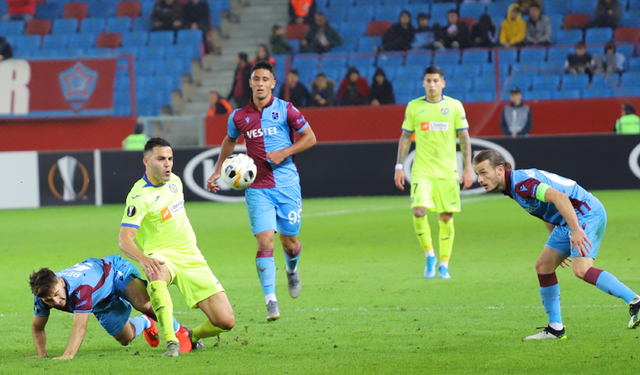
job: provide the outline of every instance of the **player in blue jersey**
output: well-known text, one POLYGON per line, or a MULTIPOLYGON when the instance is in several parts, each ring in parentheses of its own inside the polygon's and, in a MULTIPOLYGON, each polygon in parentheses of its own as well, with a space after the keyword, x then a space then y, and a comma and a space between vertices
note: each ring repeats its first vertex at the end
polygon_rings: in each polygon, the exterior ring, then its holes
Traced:
POLYGON ((248 155, 252 157, 257 167, 256 181, 246 190, 246 200, 252 232, 257 240, 256 266, 267 305, 267 321, 279 320, 280 315, 275 290, 275 264, 273 254, 275 233, 280 231, 280 241, 283 247, 289 292, 292 298, 297 298, 301 290, 301 284, 297 269, 301 248, 298 236, 300 230, 302 207, 300 183, 294 159, 294 155, 308 149, 316 143, 316 138, 310 126, 301 113, 290 103, 272 96, 272 91, 275 86, 273 67, 268 61, 259 61, 253 66, 250 83, 253 93, 250 103, 236 110, 229 116, 227 136, 223 140, 221 150, 215 172, 207 181, 208 190, 215 192, 220 190, 216 182, 221 175, 222 163, 233 151, 239 136, 244 135, 248 155), (299 141, 294 142, 294 132, 300 135, 299 141))
MULTIPOLYGON (((156 319, 145 284, 140 278, 140 274, 133 264, 117 255, 110 255, 101 259, 90 258, 69 268, 56 273, 47 268, 43 268, 31 274, 29 282, 34 298, 34 319, 32 325, 33 337, 37 353, 34 357, 47 357, 45 328, 52 308, 74 314, 72 334, 63 355, 53 359, 72 359, 77 353, 85 335, 90 314, 94 314, 103 328, 123 346, 127 345, 143 331, 150 346, 155 347, 159 346, 159 334, 155 323, 156 319), (131 306, 146 315, 130 318, 131 306)), ((180 333, 180 341, 187 343, 189 339, 185 329, 174 320, 174 330, 180 333)))
POLYGON ((478 176, 478 182, 488 192, 498 189, 514 200, 530 214, 543 220, 550 234, 544 248, 535 265, 538 276, 543 305, 548 317, 548 326, 538 333, 525 338, 525 340, 566 338, 560 310, 560 292, 555 270, 570 257, 575 276, 595 286, 602 291, 622 299, 629 305, 631 318, 627 327, 635 329, 640 323, 640 297, 609 272, 593 267, 605 231, 607 220, 606 212, 601 202, 594 196, 572 180, 544 171, 535 169, 515 170, 496 151, 486 150, 479 153, 473 160, 474 170, 478 176))

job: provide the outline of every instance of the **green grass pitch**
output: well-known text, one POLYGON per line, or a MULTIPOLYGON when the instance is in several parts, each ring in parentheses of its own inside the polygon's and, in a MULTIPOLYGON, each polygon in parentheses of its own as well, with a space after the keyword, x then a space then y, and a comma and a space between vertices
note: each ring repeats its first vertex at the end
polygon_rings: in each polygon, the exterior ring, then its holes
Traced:
MULTIPOLYGON (((2 238, 0 242, 2 292, 0 302, 0 374, 68 373, 127 374, 472 374, 625 374, 640 371, 640 331, 627 330, 628 309, 625 303, 576 278, 570 269, 558 269, 567 340, 520 341, 547 322, 539 296, 534 264, 547 238, 545 226, 506 197, 498 194, 464 198, 464 212, 455 216, 456 235, 450 268, 451 280, 425 280, 422 276, 425 259, 413 232, 408 197, 305 199, 301 236, 303 251, 299 267, 303 287, 301 296, 294 300, 288 296, 282 251, 276 251, 278 297, 282 316, 278 322, 267 323, 265 306, 255 269, 255 246, 244 204, 187 203, 186 208, 206 259, 226 290, 236 315, 236 327, 219 340, 205 340, 206 350, 162 359, 163 346, 151 349, 141 335, 129 347, 122 347, 91 318, 87 335, 75 359, 63 362, 24 358, 36 353, 31 339, 32 299, 26 279, 32 270, 45 266, 57 271, 90 257, 118 254, 117 238, 123 206, 48 208, 0 212, 2 238)), ((607 209, 609 223, 596 266, 609 271, 636 291, 640 291, 640 191, 596 191, 607 209)), ((72 327, 72 315, 54 310, 47 326, 48 356, 62 355, 72 327)), ((176 287, 170 287, 177 319, 192 328, 205 319, 201 311, 188 309, 176 287)), ((433 213, 428 217, 435 238, 438 226, 433 213)))

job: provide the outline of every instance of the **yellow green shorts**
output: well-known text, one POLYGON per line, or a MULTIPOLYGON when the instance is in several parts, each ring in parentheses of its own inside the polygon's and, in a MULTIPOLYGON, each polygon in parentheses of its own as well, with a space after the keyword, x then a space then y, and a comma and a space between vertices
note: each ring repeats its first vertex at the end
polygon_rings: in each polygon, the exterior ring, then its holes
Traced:
POLYGON ((171 284, 177 285, 189 306, 193 309, 197 309, 197 304, 213 295, 225 291, 209 267, 204 257, 201 253, 186 253, 178 251, 172 252, 167 251, 157 252, 152 251, 146 256, 166 262, 164 264, 169 270, 172 279, 171 284))
POLYGON ((411 207, 425 207, 429 210, 439 213, 448 212, 446 213, 461 212, 460 193, 460 187, 457 179, 453 178, 437 178, 421 176, 411 176, 411 207))

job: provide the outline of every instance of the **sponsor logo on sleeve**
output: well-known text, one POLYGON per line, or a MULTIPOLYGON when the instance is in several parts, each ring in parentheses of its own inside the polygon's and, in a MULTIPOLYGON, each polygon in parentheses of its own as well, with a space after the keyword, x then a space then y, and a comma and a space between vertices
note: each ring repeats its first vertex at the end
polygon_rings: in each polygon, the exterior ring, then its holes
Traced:
POLYGON ((137 210, 135 206, 134 205, 130 205, 127 209, 127 215, 128 217, 132 217, 136 214, 137 210))

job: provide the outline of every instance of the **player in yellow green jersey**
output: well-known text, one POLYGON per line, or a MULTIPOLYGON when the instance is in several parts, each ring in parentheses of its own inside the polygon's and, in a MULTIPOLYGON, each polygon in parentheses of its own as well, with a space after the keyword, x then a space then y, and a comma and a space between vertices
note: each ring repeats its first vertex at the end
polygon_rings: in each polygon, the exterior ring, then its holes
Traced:
POLYGON ((436 274, 436 259, 426 215, 427 210, 438 212, 439 228, 439 246, 440 264, 438 268, 439 278, 449 279, 449 261, 451 254, 454 236, 453 213, 461 211, 459 182, 463 184, 463 189, 469 188, 472 184, 471 146, 465 111, 460 101, 442 94, 446 84, 443 71, 438 67, 432 66, 425 69, 423 84, 427 95, 413 100, 407 105, 399 145, 394 179, 396 186, 404 191, 405 177, 403 164, 411 146, 411 137, 415 134, 416 149, 414 161, 411 170, 411 205, 413 212, 414 229, 423 248, 427 259, 424 278, 434 278, 436 274), (464 162, 462 177, 458 180, 456 135, 459 139, 464 162))
POLYGON ((195 235, 185 211, 183 188, 180 178, 171 172, 173 164, 173 153, 169 142, 160 138, 152 138, 145 144, 143 161, 145 168, 145 174, 134 186, 128 196, 119 236, 119 248, 129 257, 140 263, 149 281, 148 286, 149 295, 160 326, 167 342, 167 350, 162 356, 177 356, 191 349, 181 348, 173 329, 173 306, 167 286, 175 283, 192 309, 200 308, 209 319, 188 333, 193 348, 198 348, 201 344, 200 339, 215 336, 232 329, 235 323, 233 311, 224 290, 212 272, 197 246, 195 235))

